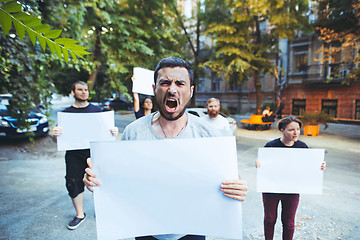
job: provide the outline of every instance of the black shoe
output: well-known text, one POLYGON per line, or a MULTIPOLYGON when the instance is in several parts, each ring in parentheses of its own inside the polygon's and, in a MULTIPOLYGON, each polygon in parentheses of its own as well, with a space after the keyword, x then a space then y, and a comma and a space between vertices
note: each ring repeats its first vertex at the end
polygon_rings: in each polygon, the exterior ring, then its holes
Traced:
POLYGON ((75 217, 67 226, 68 229, 70 230, 74 230, 86 219, 86 215, 84 212, 84 216, 83 218, 79 218, 75 217))

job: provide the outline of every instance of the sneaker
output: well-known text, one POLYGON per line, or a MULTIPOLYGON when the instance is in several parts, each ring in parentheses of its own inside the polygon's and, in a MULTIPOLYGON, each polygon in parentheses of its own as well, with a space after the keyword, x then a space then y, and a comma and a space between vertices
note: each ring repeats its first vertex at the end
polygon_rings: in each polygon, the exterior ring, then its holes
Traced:
POLYGON ((84 216, 83 218, 79 218, 75 217, 67 226, 68 229, 70 230, 74 230, 86 219, 86 215, 84 212, 84 216))

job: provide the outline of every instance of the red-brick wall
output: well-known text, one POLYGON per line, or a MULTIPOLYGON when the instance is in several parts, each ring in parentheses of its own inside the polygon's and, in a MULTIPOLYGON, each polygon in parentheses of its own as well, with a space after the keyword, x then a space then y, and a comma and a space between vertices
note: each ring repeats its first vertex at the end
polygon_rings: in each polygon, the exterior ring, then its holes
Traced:
POLYGON ((344 119, 355 119, 355 104, 356 100, 360 100, 360 83, 354 83, 350 85, 330 84, 323 84, 319 85, 311 84, 307 85, 299 84, 292 84, 287 86, 281 93, 281 97, 285 104, 284 114, 292 114, 292 105, 293 99, 306 99, 306 112, 311 113, 322 111, 321 110, 322 99, 337 99, 337 118, 344 119))

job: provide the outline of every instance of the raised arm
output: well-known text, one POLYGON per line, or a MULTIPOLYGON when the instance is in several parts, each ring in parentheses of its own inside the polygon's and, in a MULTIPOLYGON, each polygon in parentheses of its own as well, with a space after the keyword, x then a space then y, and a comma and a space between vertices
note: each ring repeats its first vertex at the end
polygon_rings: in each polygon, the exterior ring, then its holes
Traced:
MULTIPOLYGON (((138 93, 134 92, 133 91, 134 105, 134 111, 137 112, 140 110, 140 104, 139 97, 138 93)), ((135 78, 133 75, 132 78, 131 78, 134 83, 135 78)))

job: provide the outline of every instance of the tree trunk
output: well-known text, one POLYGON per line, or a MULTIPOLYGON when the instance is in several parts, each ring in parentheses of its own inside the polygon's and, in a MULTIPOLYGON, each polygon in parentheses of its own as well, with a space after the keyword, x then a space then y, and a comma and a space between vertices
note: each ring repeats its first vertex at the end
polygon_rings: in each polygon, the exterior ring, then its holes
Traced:
POLYGON ((98 63, 95 69, 90 75, 87 81, 88 87, 89 92, 92 91, 96 82, 98 71, 100 67, 101 55, 101 37, 100 39, 101 33, 101 29, 98 27, 97 26, 95 37, 96 35, 94 54, 94 61, 98 63))
POLYGON ((259 71, 256 70, 254 73, 255 82, 256 98, 256 112, 258 115, 261 114, 261 110, 262 96, 261 88, 260 75, 259 71))
MULTIPOLYGON (((256 98, 256 110, 257 114, 261 114, 262 95, 261 88, 260 76, 260 72, 257 70, 255 70, 254 73, 255 80, 256 98)), ((259 44, 261 43, 261 34, 260 30, 259 21, 257 16, 254 16, 254 19, 256 31, 256 43, 259 44)))
POLYGON ((199 17, 200 11, 200 1, 197 1, 197 15, 196 36, 196 49, 191 39, 191 37, 186 28, 179 13, 177 7, 176 9, 176 5, 173 5, 174 10, 176 14, 180 25, 184 32, 194 56, 194 60, 192 70, 193 68, 193 85, 195 86, 193 96, 191 99, 190 105, 191 107, 195 107, 196 103, 195 104, 196 98, 196 92, 198 85, 199 72, 198 69, 199 60, 200 42, 200 31, 201 21, 199 17))
POLYGON ((198 87, 199 77, 199 66, 198 68, 199 62, 200 43, 200 32, 201 20, 199 19, 200 7, 200 3, 198 3, 197 19, 196 32, 196 49, 194 53, 194 58, 193 71, 194 75, 193 78, 193 85, 195 86, 193 96, 191 100, 191 105, 192 107, 196 107, 196 91, 198 87))

